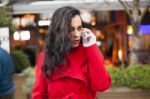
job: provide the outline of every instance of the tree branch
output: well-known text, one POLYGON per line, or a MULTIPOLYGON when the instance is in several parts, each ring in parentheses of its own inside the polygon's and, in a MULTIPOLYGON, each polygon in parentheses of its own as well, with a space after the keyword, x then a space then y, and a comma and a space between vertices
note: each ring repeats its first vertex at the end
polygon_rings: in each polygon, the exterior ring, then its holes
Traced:
POLYGON ((140 24, 142 20, 143 16, 144 17, 146 10, 147 12, 148 7, 145 8, 144 7, 142 12, 139 8, 141 15, 139 15, 139 20, 138 18, 140 24))
MULTIPOLYGON (((139 23, 141 23, 142 19, 144 16, 146 12, 150 6, 150 5, 147 5, 145 8, 141 9, 139 9, 141 14, 139 17, 139 21, 140 19, 139 23)), ((150 1, 147 3, 150 4, 150 1)))
POLYGON ((0 5, 0 7, 7 5, 9 2, 9 0, 1 0, 0 5))
POLYGON ((133 17, 131 16, 132 14, 131 10, 126 6, 122 0, 119 0, 120 3, 124 8, 128 14, 131 19, 133 17))

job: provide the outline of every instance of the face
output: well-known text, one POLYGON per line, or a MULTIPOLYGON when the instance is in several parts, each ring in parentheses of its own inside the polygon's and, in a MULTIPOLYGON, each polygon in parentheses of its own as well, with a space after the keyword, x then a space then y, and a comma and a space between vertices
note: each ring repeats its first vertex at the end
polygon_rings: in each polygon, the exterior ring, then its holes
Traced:
POLYGON ((81 36, 82 24, 81 19, 79 15, 77 15, 73 17, 71 21, 71 37, 72 45, 73 49, 74 47, 78 47, 80 43, 81 36))

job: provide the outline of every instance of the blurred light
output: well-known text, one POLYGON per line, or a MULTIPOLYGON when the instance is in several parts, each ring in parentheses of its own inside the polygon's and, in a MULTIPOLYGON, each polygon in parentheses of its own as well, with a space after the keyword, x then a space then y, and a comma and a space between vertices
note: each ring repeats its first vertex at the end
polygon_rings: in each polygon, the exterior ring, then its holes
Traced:
POLYGON ((39 29, 39 31, 41 34, 45 32, 44 29, 39 29))
POLYGON ((97 46, 101 46, 102 45, 101 41, 97 41, 97 46))
POLYGON ((142 34, 150 34, 150 25, 140 25, 139 33, 142 34))
POLYGON ((119 50, 118 52, 118 56, 120 60, 124 59, 122 57, 122 50, 119 50))
POLYGON ((51 22, 50 20, 39 20, 38 23, 39 26, 49 26, 51 22))
POLYGON ((52 15, 54 12, 52 11, 47 12, 49 13, 41 13, 39 17, 40 17, 40 20, 46 20, 51 19, 52 15))
POLYGON ((130 24, 128 27, 127 25, 127 33, 130 35, 134 34, 133 33, 133 28, 130 24))
POLYGON ((17 30, 13 35, 14 40, 19 40, 20 38, 19 32, 17 30))
POLYGON ((34 21, 35 19, 35 15, 29 14, 24 15, 21 19, 21 25, 22 27, 31 26, 29 25, 34 26, 36 25, 34 21))
POLYGON ((18 16, 17 18, 13 18, 12 23, 14 24, 12 25, 19 26, 20 26, 21 20, 18 16))
POLYGON ((96 22, 91 22, 91 25, 94 26, 96 25, 96 22))
POLYGON ((96 32, 96 36, 98 36, 98 37, 102 34, 100 30, 97 30, 96 32))
POLYGON ((92 17, 91 13, 86 11, 87 12, 83 12, 81 13, 81 17, 83 21, 83 22, 88 23, 90 23, 92 19, 92 17))
MULTIPOLYGON (((139 34, 150 34, 150 25, 140 25, 139 30, 139 34)), ((131 35, 133 34, 133 28, 130 24, 127 28, 127 32, 130 36, 131 35)))
POLYGON ((21 31, 20 34, 21 40, 30 40, 30 31, 21 31))
POLYGON ((132 37, 130 36, 128 37, 128 41, 129 51, 133 50, 132 49, 133 43, 132 41, 132 37))
POLYGON ((105 35, 101 34, 100 37, 101 39, 105 39, 105 35))

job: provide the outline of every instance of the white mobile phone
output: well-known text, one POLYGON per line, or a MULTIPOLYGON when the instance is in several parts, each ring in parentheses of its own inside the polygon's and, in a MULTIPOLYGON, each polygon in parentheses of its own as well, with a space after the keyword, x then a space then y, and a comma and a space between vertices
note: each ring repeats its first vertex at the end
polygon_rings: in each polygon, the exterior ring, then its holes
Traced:
POLYGON ((90 35, 84 31, 82 31, 81 34, 82 39, 84 39, 87 43, 90 39, 90 35))

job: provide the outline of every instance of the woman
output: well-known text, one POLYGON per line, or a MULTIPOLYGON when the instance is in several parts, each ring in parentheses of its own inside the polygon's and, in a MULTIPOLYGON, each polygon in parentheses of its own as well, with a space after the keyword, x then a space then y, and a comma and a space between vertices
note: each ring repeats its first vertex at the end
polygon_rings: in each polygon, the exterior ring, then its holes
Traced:
POLYGON ((96 38, 92 32, 88 29, 84 28, 82 28, 82 23, 80 15, 80 12, 76 9, 72 7, 68 6, 57 9, 54 13, 51 20, 51 24, 49 28, 49 31, 46 42, 46 48, 45 52, 40 54, 38 59, 37 68, 36 80, 34 86, 32 95, 32 99, 87 99, 95 99, 96 97, 96 92, 99 91, 103 91, 109 88, 111 83, 110 77, 108 73, 107 73, 103 64, 103 57, 98 48, 96 44, 96 38))

